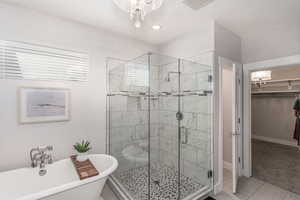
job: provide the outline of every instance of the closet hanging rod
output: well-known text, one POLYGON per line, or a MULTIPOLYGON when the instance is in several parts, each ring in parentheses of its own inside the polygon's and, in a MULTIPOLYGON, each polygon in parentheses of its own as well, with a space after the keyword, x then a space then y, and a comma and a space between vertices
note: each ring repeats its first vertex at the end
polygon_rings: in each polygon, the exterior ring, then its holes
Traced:
MULTIPOLYGON (((272 83, 287 82, 293 82, 300 81, 300 78, 297 78, 293 79, 284 79, 274 80, 262 81, 265 83, 272 83)), ((252 84, 256 84, 257 82, 256 81, 252 81, 252 84)))
POLYGON ((287 90, 283 91, 255 91, 250 94, 256 95, 265 94, 300 94, 300 90, 287 90))

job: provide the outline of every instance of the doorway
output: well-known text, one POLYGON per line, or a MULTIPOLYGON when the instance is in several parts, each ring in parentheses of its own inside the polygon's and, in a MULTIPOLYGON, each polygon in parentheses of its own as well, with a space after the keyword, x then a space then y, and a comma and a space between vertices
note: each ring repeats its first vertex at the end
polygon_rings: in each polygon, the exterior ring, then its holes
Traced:
MULTIPOLYGON (((300 193, 300 164, 299 166, 300 154, 298 141, 294 139, 294 133, 296 117, 294 107, 295 103, 300 98, 300 66, 281 66, 283 67, 269 68, 252 72, 251 77, 251 119, 252 139, 251 143, 252 147, 252 173, 253 177, 294 193, 300 193), (254 79, 259 76, 260 80, 254 79)), ((296 112, 300 113, 300 106, 296 112)))
POLYGON ((222 175, 223 191, 230 193, 236 193, 237 191, 238 180, 240 173, 241 135, 241 125, 240 121, 241 111, 241 74, 242 68, 241 64, 237 63, 225 58, 220 58, 219 61, 220 69, 219 73, 220 73, 220 120, 221 145, 221 154, 222 159, 219 160, 221 164, 222 168, 222 175))
MULTIPOLYGON (((291 140, 294 127, 295 120, 292 107, 296 98, 296 94, 289 95, 291 94, 281 93, 271 94, 269 93, 265 94, 261 97, 254 97, 262 99, 256 99, 256 104, 252 98, 252 92, 261 92, 252 90, 256 85, 251 84, 251 73, 255 71, 274 70, 278 70, 282 69, 285 71, 292 67, 300 66, 300 55, 281 58, 244 65, 244 80, 244 139, 243 143, 244 161, 243 159, 244 165, 243 175, 247 177, 257 176, 257 171, 255 172, 252 164, 263 161, 268 164, 259 163, 267 167, 272 166, 267 171, 273 173, 269 177, 275 180, 284 178, 287 181, 283 185, 293 187, 300 185, 299 183, 291 183, 294 181, 299 180, 298 175, 291 175, 291 173, 298 170, 293 169, 295 166, 295 162, 300 160, 296 158, 292 160, 293 164, 288 164, 288 161, 283 161, 288 157, 290 157, 292 153, 288 150, 291 146, 294 150, 298 149, 294 146, 295 141, 291 140), (286 125, 284 133, 278 135, 281 137, 287 136, 290 141, 282 141, 283 138, 279 139, 274 138, 270 140, 270 137, 266 137, 266 135, 260 136, 262 129, 267 123, 268 127, 271 123, 271 129, 283 123, 290 124, 288 129, 286 125), (262 101, 266 102, 264 106, 266 110, 270 106, 278 104, 272 108, 273 115, 271 116, 279 118, 285 116, 283 120, 277 119, 269 120, 272 122, 267 122, 263 119, 268 117, 263 117, 260 121, 257 121, 257 112, 261 111, 258 107, 262 101), (286 147, 284 151, 280 148, 279 154, 283 154, 287 156, 275 164, 270 163, 271 154, 275 152, 277 147, 281 147, 286 147), (283 99, 280 98, 292 98, 286 109, 283 105, 286 103, 280 103, 283 99), (285 173, 281 173, 285 165, 289 166, 285 173), (266 159, 260 157, 262 153, 267 155, 266 159), (257 128, 259 122, 263 122, 259 125, 262 127, 257 128), (262 98, 269 98, 267 101, 262 98), (256 122, 254 122, 253 117, 255 117, 256 122), (291 114, 283 114, 288 112, 291 114), (266 153, 272 153, 269 155, 266 153), (272 150, 271 152, 267 150, 272 150)), ((262 87, 262 88, 267 89, 271 92, 276 89, 274 85, 283 85, 280 91, 288 89, 292 90, 294 87, 290 87, 289 81, 276 83, 271 79, 271 83, 262 87)), ((273 160, 280 159, 278 153, 273 156, 273 160)), ((268 182, 274 185, 275 183, 267 180, 266 177, 262 181, 268 182)), ((282 77, 279 79, 288 79, 293 77, 282 77)), ((270 132, 280 131, 280 127, 270 132)), ((280 75, 286 74, 285 72, 281 71, 280 75)), ((265 110, 262 114, 266 115, 268 114, 265 110)), ((296 75, 295 70, 291 74, 296 75)), ((274 79, 277 79, 274 73, 274 79)), ((281 180, 279 181, 282 183, 285 181, 281 180)), ((282 186, 275 184, 282 188, 282 186)))

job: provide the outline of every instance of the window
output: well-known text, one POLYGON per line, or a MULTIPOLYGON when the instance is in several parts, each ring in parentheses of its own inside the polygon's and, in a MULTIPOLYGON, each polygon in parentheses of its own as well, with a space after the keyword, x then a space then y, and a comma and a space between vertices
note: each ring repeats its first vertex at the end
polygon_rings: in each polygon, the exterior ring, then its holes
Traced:
POLYGON ((0 78, 5 79, 18 79, 41 80, 51 80, 74 81, 88 81, 89 59, 87 54, 64 50, 60 49, 37 45, 19 42, 7 41, 0 41, 0 78))

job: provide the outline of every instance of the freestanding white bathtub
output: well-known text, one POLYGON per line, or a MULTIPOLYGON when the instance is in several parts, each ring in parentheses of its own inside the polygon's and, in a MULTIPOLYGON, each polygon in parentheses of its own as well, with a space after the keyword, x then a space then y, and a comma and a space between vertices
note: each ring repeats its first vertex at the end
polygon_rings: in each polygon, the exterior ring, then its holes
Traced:
POLYGON ((39 200, 37 199, 46 200, 102 200, 101 194, 103 187, 109 175, 117 168, 118 164, 117 160, 113 156, 98 154, 93 155, 89 155, 89 158, 99 172, 98 176, 93 177, 82 180, 80 180, 74 167, 70 159, 66 159, 58 161, 46 166, 47 172, 46 176, 39 176, 39 168, 23 168, 15 170, 3 172, 0 173, 0 200, 39 200))

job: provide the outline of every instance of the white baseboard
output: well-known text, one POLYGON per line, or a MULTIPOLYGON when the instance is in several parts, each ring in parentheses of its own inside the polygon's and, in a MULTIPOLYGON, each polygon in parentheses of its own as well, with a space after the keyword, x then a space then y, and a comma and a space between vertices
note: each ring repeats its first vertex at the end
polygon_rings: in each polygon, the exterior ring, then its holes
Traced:
POLYGON ((252 174, 250 174, 244 169, 242 169, 241 172, 241 176, 243 176, 247 178, 253 177, 252 176, 252 174))
POLYGON ((273 143, 284 145, 295 147, 297 147, 297 141, 293 142, 294 141, 289 141, 285 140, 272 138, 263 136, 253 135, 252 136, 253 140, 254 139, 263 141, 273 143))
POLYGON ((215 184, 214 187, 214 193, 215 195, 223 191, 223 187, 221 183, 219 182, 215 184))
POLYGON ((228 161, 223 161, 223 167, 228 170, 232 171, 232 163, 226 162, 228 161))

